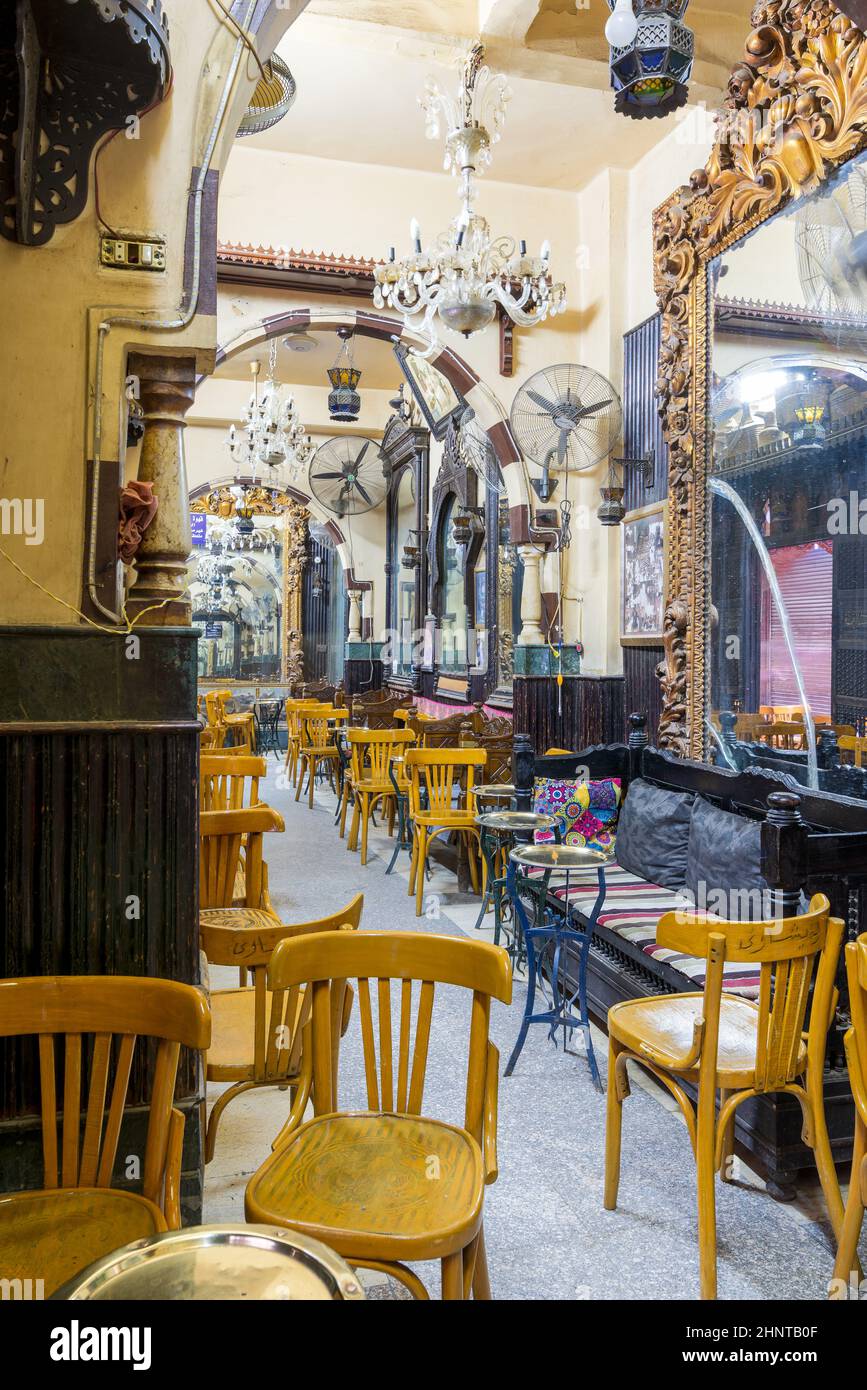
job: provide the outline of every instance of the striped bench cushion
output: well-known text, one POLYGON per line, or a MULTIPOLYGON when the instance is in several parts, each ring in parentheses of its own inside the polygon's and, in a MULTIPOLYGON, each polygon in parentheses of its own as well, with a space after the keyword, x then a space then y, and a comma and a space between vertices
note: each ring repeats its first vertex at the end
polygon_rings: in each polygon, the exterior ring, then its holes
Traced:
MULTIPOLYGON (((656 925, 666 911, 679 909, 694 912, 694 908, 687 898, 667 888, 653 884, 613 864, 606 871, 606 894, 597 922, 632 943, 649 956, 663 961, 683 974, 696 989, 704 988, 706 961, 701 957, 694 957, 658 946, 656 939, 656 925)), ((758 998, 759 974, 750 964, 734 963, 724 967, 724 988, 729 992, 749 998, 758 998)), ((585 881, 569 886, 569 900, 589 915, 598 892, 598 883, 595 873, 585 881)), ((556 896, 565 897, 565 889, 555 890, 556 896)))

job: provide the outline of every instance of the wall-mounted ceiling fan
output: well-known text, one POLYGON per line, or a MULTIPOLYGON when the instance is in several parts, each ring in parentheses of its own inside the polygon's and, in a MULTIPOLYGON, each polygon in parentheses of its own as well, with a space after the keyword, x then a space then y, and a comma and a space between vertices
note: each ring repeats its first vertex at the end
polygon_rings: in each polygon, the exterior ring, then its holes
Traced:
POLYGON ((340 436, 327 441, 319 447, 310 465, 309 482, 314 496, 325 509, 339 517, 357 515, 376 508, 382 503, 386 495, 391 468, 389 461, 374 441, 356 436, 340 436))
POLYGON ((622 422, 622 408, 618 393, 609 381, 591 368, 577 364, 559 364, 540 370, 521 386, 514 399, 510 415, 512 430, 523 454, 541 468, 541 475, 530 480, 541 501, 548 502, 555 490, 558 479, 550 477, 553 471, 582 472, 589 470, 610 454, 618 439, 622 422))

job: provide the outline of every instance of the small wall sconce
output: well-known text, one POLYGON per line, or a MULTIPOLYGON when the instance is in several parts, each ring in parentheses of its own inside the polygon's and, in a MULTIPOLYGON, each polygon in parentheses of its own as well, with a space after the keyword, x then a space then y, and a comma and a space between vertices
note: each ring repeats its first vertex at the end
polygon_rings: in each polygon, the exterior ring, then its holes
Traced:
POLYGON ((481 508, 467 508, 465 512, 455 515, 452 520, 452 529, 455 541, 460 547, 469 545, 474 535, 484 533, 484 520, 481 508))
MULTIPOLYGON (((411 571, 419 568, 421 564, 421 549, 418 544, 408 543, 404 545, 401 563, 404 568, 411 571)), ((418 537, 419 532, 415 529, 410 529, 410 535, 414 537, 418 537)))

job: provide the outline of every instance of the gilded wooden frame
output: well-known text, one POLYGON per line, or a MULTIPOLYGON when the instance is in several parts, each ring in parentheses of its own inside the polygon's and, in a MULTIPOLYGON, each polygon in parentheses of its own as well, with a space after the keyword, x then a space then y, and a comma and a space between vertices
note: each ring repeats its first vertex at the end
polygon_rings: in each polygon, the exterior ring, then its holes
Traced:
MULTIPOLYGON (((304 678, 303 661, 302 594, 303 574, 307 559, 308 511, 286 493, 255 486, 248 488, 248 499, 256 515, 282 515, 284 520, 282 583, 281 684, 300 684, 304 678)), ((227 517, 233 515, 235 504, 229 485, 222 485, 190 502, 192 511, 227 517)), ((238 680, 235 685, 251 685, 264 683, 238 680)))
POLYGON ((656 210, 654 217, 654 275, 662 322, 657 383, 660 412, 669 448, 668 533, 669 575, 663 633, 664 659, 659 668, 664 697, 657 744, 679 755, 702 759, 705 751, 704 713, 706 694, 705 643, 708 598, 706 584, 706 428, 708 385, 710 262, 794 200, 810 192, 867 147, 867 42, 864 34, 829 0, 773 0, 755 6, 743 58, 733 70, 718 127, 719 136, 706 164, 656 210))

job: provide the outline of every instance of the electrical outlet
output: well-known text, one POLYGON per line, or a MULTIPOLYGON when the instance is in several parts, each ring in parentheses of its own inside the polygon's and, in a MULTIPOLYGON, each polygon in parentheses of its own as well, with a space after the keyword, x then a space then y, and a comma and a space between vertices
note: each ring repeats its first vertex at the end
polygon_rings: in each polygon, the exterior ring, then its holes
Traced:
POLYGON ((100 240, 101 264, 105 267, 130 271, 163 272, 166 267, 166 247, 164 239, 157 237, 134 238, 103 235, 100 240))

